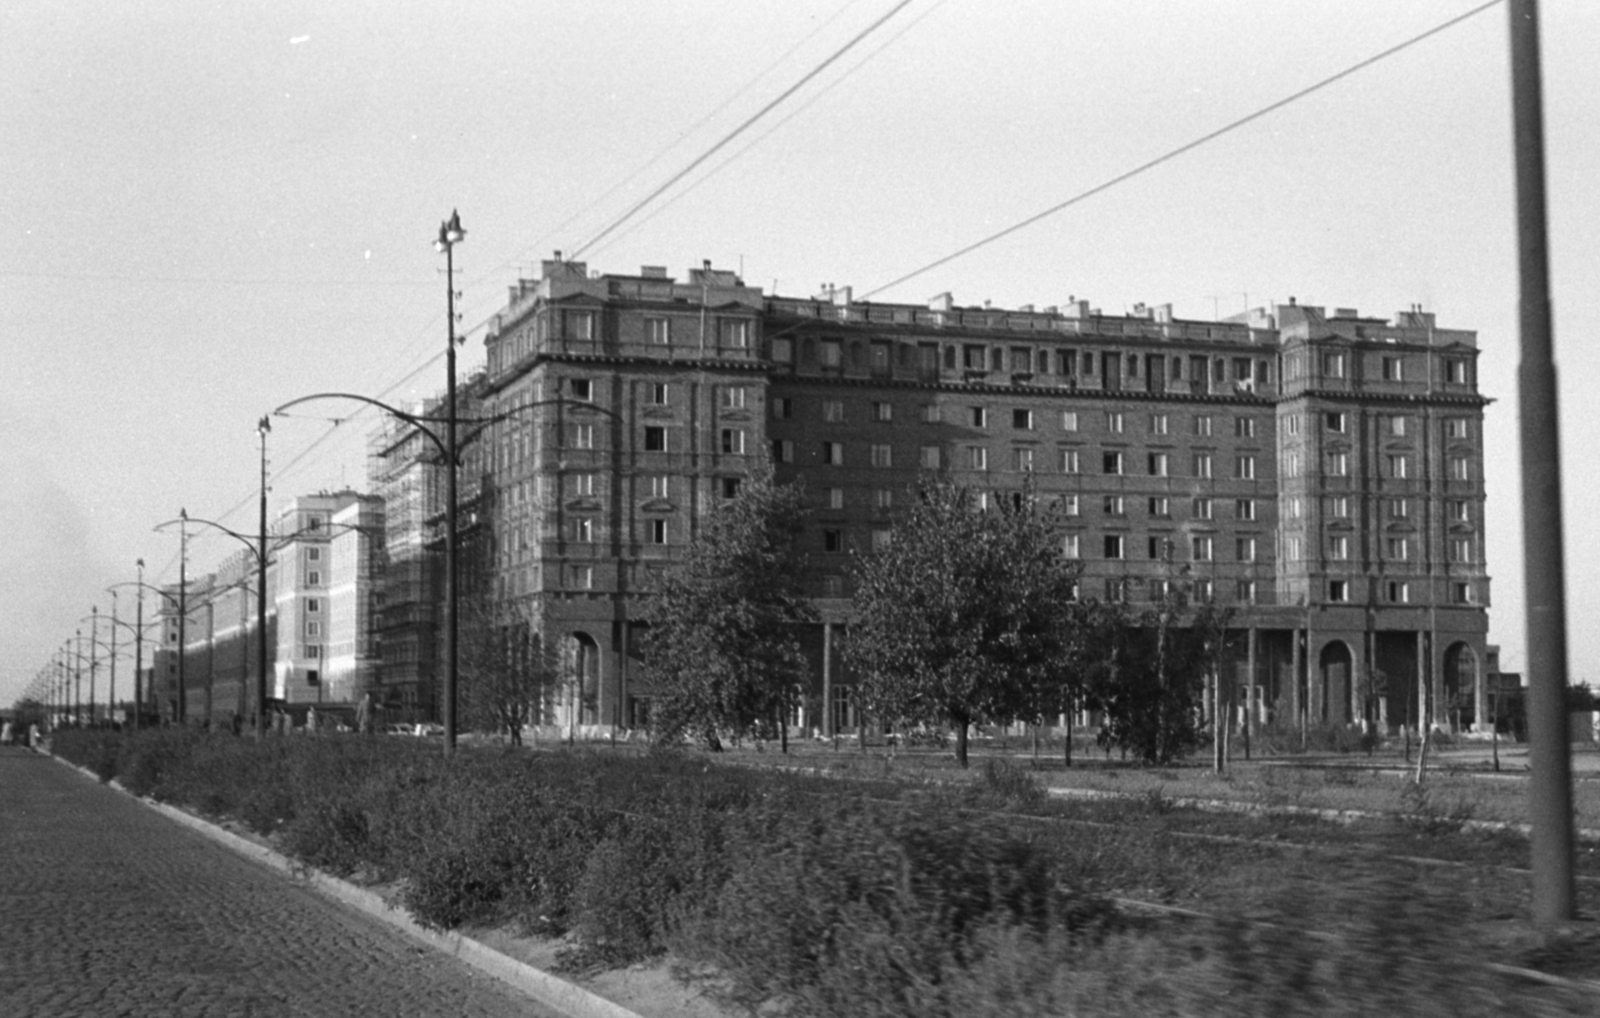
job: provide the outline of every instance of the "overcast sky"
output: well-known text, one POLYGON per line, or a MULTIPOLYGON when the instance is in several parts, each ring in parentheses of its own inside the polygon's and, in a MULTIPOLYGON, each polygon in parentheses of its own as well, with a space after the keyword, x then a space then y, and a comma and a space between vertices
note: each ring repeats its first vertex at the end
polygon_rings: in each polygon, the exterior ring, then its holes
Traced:
MULTIPOLYGON (((297 396, 337 389, 404 401, 443 389, 443 260, 430 246, 441 219, 458 207, 469 237, 456 251, 468 343, 462 370, 482 362, 482 323, 542 257, 581 249, 628 209, 896 6, 897 0, 791 0, 174 3, 15 0, 0 6, 0 223, 0 704, 12 701, 142 557, 152 584, 177 580, 177 538, 151 529, 180 512, 254 530, 258 417, 297 396)), ((1164 0, 914 0, 638 216, 583 252, 592 270, 623 272, 658 263, 680 276, 706 258, 764 288, 801 295, 829 282, 870 291, 1467 11, 1479 0, 1168 2, 1164 0)), ((1517 301, 1506 10, 1499 5, 1306 98, 1016 234, 877 295, 913 302, 947 290, 961 303, 1055 304, 1077 295, 1108 311, 1171 301, 1180 317, 1209 318, 1288 298, 1386 316, 1420 302, 1445 326, 1478 330, 1486 425, 1491 632, 1511 670, 1523 663, 1515 382, 1517 301)), ((1581 463, 1600 426, 1600 354, 1587 338, 1600 331, 1594 167, 1600 164, 1600 3, 1571 0, 1544 4, 1544 50, 1556 320, 1565 450, 1572 673, 1598 680, 1600 594, 1585 573, 1600 552, 1600 529, 1584 529, 1595 484, 1581 463)), ((309 416, 275 421, 269 447, 275 498, 365 484, 364 440, 373 420, 364 414, 338 427, 309 416)), ((191 569, 206 572, 237 546, 224 537, 191 542, 191 569)), ((305 413, 337 418, 355 407, 328 402, 305 413)))

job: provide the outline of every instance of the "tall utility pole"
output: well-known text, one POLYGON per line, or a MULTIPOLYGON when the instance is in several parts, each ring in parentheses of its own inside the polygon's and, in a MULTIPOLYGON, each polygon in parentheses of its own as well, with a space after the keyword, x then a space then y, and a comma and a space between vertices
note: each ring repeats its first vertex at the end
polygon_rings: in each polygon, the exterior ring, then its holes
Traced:
POLYGON ((445 617, 443 626, 445 673, 441 707, 445 756, 453 755, 456 748, 456 726, 458 647, 457 578, 456 574, 457 530, 456 354, 453 258, 453 247, 464 238, 465 232, 460 223, 458 211, 453 210, 450 219, 441 223, 435 247, 447 257, 447 393, 446 416, 447 525, 444 585, 445 617))
POLYGON ((263 736, 266 730, 267 684, 267 639, 266 616, 267 581, 267 475, 266 438, 271 429, 269 415, 263 415, 258 422, 258 432, 260 439, 260 482, 258 547, 257 662, 258 668, 255 701, 255 721, 254 730, 257 737, 263 736))
POLYGON ((136 635, 134 708, 133 728, 137 732, 140 728, 143 705, 142 668, 142 640, 143 624, 142 620, 143 598, 143 579, 144 561, 141 557, 136 562, 138 573, 136 625, 135 630, 136 635))
POLYGON ((1514 0, 1509 4, 1520 283, 1520 360, 1518 378, 1522 487, 1531 782, 1532 916, 1536 924, 1548 926, 1574 918, 1573 825, 1571 810, 1571 763, 1566 706, 1567 662, 1557 377, 1554 361, 1549 280, 1540 58, 1536 0, 1514 0))
POLYGON ((187 611, 186 588, 186 528, 187 516, 186 509, 180 509, 180 565, 177 662, 177 691, 175 705, 175 719, 178 724, 186 724, 186 617, 187 611))

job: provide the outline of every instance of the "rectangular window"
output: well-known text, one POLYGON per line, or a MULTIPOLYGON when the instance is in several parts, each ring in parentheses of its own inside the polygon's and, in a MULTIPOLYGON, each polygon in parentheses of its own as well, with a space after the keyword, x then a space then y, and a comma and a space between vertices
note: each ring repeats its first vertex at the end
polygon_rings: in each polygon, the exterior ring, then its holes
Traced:
POLYGON ((668 345, 670 341, 670 332, 669 319, 662 317, 646 317, 645 324, 647 342, 653 345, 668 345))
POLYGON ((1167 435, 1169 432, 1169 418, 1167 414, 1163 413, 1152 414, 1150 418, 1150 433, 1154 435, 1167 435))
POLYGON ((1211 498, 1199 497, 1192 500, 1192 515, 1194 519, 1202 519, 1209 520, 1213 518, 1213 506, 1211 498))
POLYGON ((836 340, 823 340, 819 346, 819 360, 822 367, 835 368, 842 364, 842 345, 836 340))
POLYGON ((884 552, 890 547, 892 530, 880 527, 871 529, 870 534, 871 551, 876 552, 884 552))
POLYGON ((892 447, 888 444, 872 444, 869 448, 870 466, 886 468, 892 466, 892 447))
POLYGON ((1240 479, 1254 479, 1256 461, 1254 455, 1241 455, 1236 458, 1236 469, 1235 478, 1240 479))
POLYGON ((742 429, 722 429, 720 433, 720 446, 723 454, 743 454, 745 450, 744 442, 745 434, 742 429))
POLYGON ((1213 434, 1212 417, 1208 415, 1197 415, 1194 419, 1194 434, 1199 437, 1209 437, 1213 434))
POLYGON ((1211 561, 1213 557, 1213 538, 1208 535, 1196 535, 1191 538, 1191 544, 1192 560, 1197 561, 1211 561))
POLYGON ((588 341, 593 338, 594 317, 592 312, 582 311, 565 311, 563 318, 566 339, 588 341))
POLYGON ((1471 479, 1470 462, 1466 457, 1452 457, 1450 461, 1450 479, 1457 481, 1466 481, 1471 479))
POLYGON ((726 386, 721 389, 721 405, 723 409, 737 409, 741 410, 746 408, 746 388, 739 386, 726 386))
POLYGON ((320 612, 320 600, 316 598, 307 598, 305 601, 305 609, 307 613, 316 613, 320 612))
POLYGON ((594 570, 592 566, 586 565, 569 566, 568 578, 570 587, 574 589, 592 589, 594 584, 594 570))
POLYGON ((1123 473, 1123 456, 1121 452, 1115 451, 1105 451, 1103 455, 1103 473, 1119 475, 1123 473))
POLYGON ((1070 474, 1076 474, 1080 472, 1080 460, 1078 450, 1067 449, 1061 451, 1061 469, 1063 473, 1070 474))
POLYGON ((774 440, 772 444, 772 453, 774 461, 780 463, 791 463, 795 461, 794 452, 794 443, 790 440, 774 440))
POLYGON ((658 517, 649 519, 649 527, 650 543, 657 545, 663 545, 667 543, 667 519, 658 517))
POLYGON ((1325 416, 1326 430, 1330 432, 1339 433, 1346 433, 1348 421, 1346 413, 1341 412, 1327 412, 1325 416))
POLYGON ((940 465, 940 450, 938 446, 927 445, 920 448, 919 464, 922 469, 938 469, 940 465))
POLYGON ((1148 499, 1147 507, 1148 515, 1158 517, 1170 517, 1170 499, 1165 496, 1153 496, 1148 499))
POLYGON ((733 499, 737 497, 741 488, 742 479, 738 477, 724 477, 719 480, 720 494, 725 499, 733 499))
POLYGON ((831 574, 823 576, 823 596, 830 598, 839 598, 844 596, 845 588, 844 576, 837 574, 831 574))
POLYGON ((892 508, 893 504, 893 493, 892 489, 875 489, 874 494, 874 504, 876 509, 883 510, 887 510, 892 508))
POLYGON ((1149 453, 1147 457, 1148 471, 1151 476, 1164 477, 1169 476, 1169 454, 1164 452, 1149 453))
POLYGON ((1300 561, 1303 557, 1303 543, 1301 538, 1297 536, 1290 536, 1286 542, 1286 558, 1290 561, 1300 561))
POLYGON ((1407 418, 1402 415, 1392 415, 1388 417, 1389 433, 1396 437, 1404 437, 1407 433, 1407 418))
POLYGON ((1347 518, 1350 514, 1350 504, 1348 496, 1335 496, 1329 499, 1328 508, 1328 514, 1333 517, 1342 518, 1347 518))
MULTIPOLYGON (((659 426, 646 426, 644 430, 644 447, 646 451, 657 452, 667 451, 666 428, 659 426)), ((580 444, 580 448, 588 448, 580 444)))
POLYGON ((1124 430, 1124 416, 1122 412, 1118 411, 1108 411, 1106 414, 1106 427, 1109 432, 1116 433, 1122 433, 1124 430))
POLYGON ((836 442, 822 442, 821 447, 822 461, 825 465, 842 466, 844 462, 844 447, 842 443, 836 442))
POLYGON ((1256 602, 1256 581, 1248 579, 1241 579, 1237 581, 1236 599, 1241 603, 1250 604, 1256 602))
POLYGON ((1457 522, 1466 522, 1470 521, 1469 503, 1464 500, 1450 500, 1447 504, 1448 515, 1451 520, 1457 522))
POLYGON ((794 347, 793 340, 788 338, 774 338, 771 343, 771 357, 775 362, 790 364, 794 362, 794 347))
POLYGON ((592 450, 594 446, 594 426, 589 424, 579 424, 573 426, 573 446, 580 450, 592 450))
POLYGON ((1323 358, 1323 374, 1330 378, 1344 378, 1346 373, 1346 359, 1344 353, 1324 353, 1323 358))
POLYGON ((1252 536, 1236 537, 1236 552, 1237 560, 1241 562, 1255 562, 1257 558, 1257 539, 1252 536))
POLYGON ((1257 519, 1256 500, 1245 498, 1236 500, 1236 519, 1242 521, 1253 521, 1257 519))
POLYGON ((594 539, 594 520, 590 517, 579 517, 573 520, 573 540, 582 543, 591 543, 594 539))
POLYGON ((1235 418, 1235 436, 1243 438, 1253 438, 1255 435, 1255 422, 1254 418, 1241 416, 1235 418))
POLYGON ((1452 602, 1458 604, 1473 604, 1472 588, 1469 582, 1456 582, 1452 584, 1452 602))
POLYGON ((1067 534, 1062 536, 1062 554, 1064 558, 1075 560, 1081 558, 1080 534, 1067 534))
POLYGON ((1403 561, 1409 559, 1409 539, 1402 537, 1388 537, 1386 541, 1386 555, 1390 560, 1403 561))
POLYGON ((1446 358, 1445 363, 1447 382, 1454 384, 1468 384, 1468 365, 1466 360, 1455 358, 1446 358))
POLYGON ((1403 381, 1402 359, 1398 357, 1383 356, 1381 365, 1382 377, 1384 381, 1403 381))
POLYGON ((892 420, 892 404, 885 401, 876 401, 872 403, 872 417, 874 421, 881 422, 888 422, 892 420))
POLYGON ((1288 436, 1297 436, 1300 432, 1300 418, 1295 415, 1288 415, 1283 418, 1284 433, 1288 436))
POLYGON ((314 547, 307 549, 307 560, 314 562, 320 560, 320 549, 314 547))
POLYGON ((1212 477, 1213 469, 1213 459, 1210 453, 1199 453, 1194 455, 1193 466, 1193 473, 1196 478, 1208 479, 1212 477))
POLYGON ((569 382, 569 389, 571 396, 574 400, 587 402, 592 400, 593 389, 591 380, 584 378, 571 378, 569 382))
POLYGON ((829 553, 838 553, 844 551, 844 540, 843 531, 839 529, 827 528, 822 531, 823 545, 823 551, 829 553))
POLYGON ((982 371, 987 369, 984 346, 968 344, 962 347, 964 369, 982 371))
POLYGON ((1103 541, 1104 559, 1122 559, 1124 555, 1124 539, 1122 535, 1104 535, 1103 541))
POLYGON ((1012 470, 1022 472, 1031 472, 1034 468, 1034 450, 1030 448, 1013 448, 1012 453, 1012 470))
POLYGON ((1408 457, 1400 454, 1389 454, 1387 458, 1389 473, 1392 478, 1401 479, 1408 477, 1408 457))
POLYGON ((722 348, 739 350, 748 349, 750 338, 750 322, 741 320, 725 321, 720 323, 722 348))
POLYGON ((1468 421, 1464 418, 1447 418, 1445 422, 1445 434, 1448 439, 1460 440, 1468 438, 1468 421))
POLYGON ((1328 454, 1327 459, 1328 467, 1327 471, 1330 476, 1349 476, 1349 454, 1344 452, 1334 452, 1328 454))
POLYGON ((669 400, 669 387, 667 383, 658 383, 649 383, 650 404, 657 406, 664 406, 668 404, 669 400))
POLYGON ((1342 535, 1329 537, 1329 558, 1333 560, 1344 561, 1349 559, 1349 537, 1342 535))
POLYGON ((1075 411, 1061 411, 1061 430, 1069 432, 1076 432, 1078 429, 1078 413, 1075 411))
POLYGON ((822 404, 823 418, 826 422, 838 423, 844 421, 844 403, 839 400, 824 400, 822 404))
POLYGON ((1349 582, 1345 580, 1333 580, 1329 582, 1329 600, 1333 602, 1347 602, 1349 599, 1349 582))
POLYGON ((972 470, 987 470, 987 448, 979 446, 969 446, 967 450, 968 468, 972 470))
POLYGON ((1103 501, 1103 510, 1106 515, 1113 515, 1118 516, 1125 515, 1125 506, 1124 497, 1120 495, 1105 495, 1103 501))
POLYGON ((1077 517, 1080 513, 1080 502, 1078 494, 1068 494, 1060 497, 1059 504, 1064 515, 1077 517))
POLYGON ((305 624, 305 634, 308 636, 321 636, 321 623, 317 621, 307 621, 305 624))
POLYGON ((840 488, 829 488, 827 491, 827 497, 828 505, 831 510, 842 510, 844 507, 844 489, 840 488))
POLYGON ((1389 581, 1387 585, 1387 600, 1393 603, 1409 603, 1409 583, 1402 581, 1389 581))
POLYGON ((1034 425, 1033 422, 1033 412, 1028 409, 1013 409, 1012 416, 1014 430, 1032 430, 1034 425))
POLYGON ((307 585, 315 587, 321 585, 320 573, 317 571, 309 571, 307 575, 307 585))
POLYGON ((969 417, 970 423, 973 427, 982 428, 986 426, 986 411, 984 407, 980 406, 969 407, 970 412, 969 417))
POLYGON ((923 423, 929 423, 936 424, 941 421, 941 416, 939 408, 937 404, 923 404, 921 407, 921 419, 923 423))
POLYGON ((572 496, 584 497, 593 496, 595 492, 595 475, 588 473, 570 475, 572 496))
POLYGON ((1450 543, 1450 561, 1457 563, 1467 563, 1472 561, 1472 543, 1470 538, 1451 538, 1450 543))
POLYGON ((1018 373, 1031 373, 1033 365, 1033 357, 1031 348, 1019 347, 1013 347, 1010 352, 1011 358, 1011 364, 1010 371, 1018 373))
POLYGON ((651 475, 650 480, 650 493, 652 498, 665 499, 669 497, 670 485, 670 478, 666 475, 651 475))

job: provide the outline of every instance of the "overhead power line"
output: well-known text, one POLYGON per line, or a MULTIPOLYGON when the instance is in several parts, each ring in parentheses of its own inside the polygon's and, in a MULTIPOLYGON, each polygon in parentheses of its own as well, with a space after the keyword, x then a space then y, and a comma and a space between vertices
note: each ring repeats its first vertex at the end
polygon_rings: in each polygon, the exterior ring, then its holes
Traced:
POLYGON ((621 216, 571 253, 571 257, 576 258, 626 222, 643 208, 718 152, 773 109, 831 65, 875 30, 913 1, 901 0, 896 5, 852 38, 841 47, 708 149, 631 207, 621 216))
POLYGON ((1135 177, 1280 109, 1469 19, 1498 4, 1503 0, 1489 0, 1482 4, 1268 105, 1068 199, 897 278, 862 295, 862 300, 874 296, 973 252, 1135 177))

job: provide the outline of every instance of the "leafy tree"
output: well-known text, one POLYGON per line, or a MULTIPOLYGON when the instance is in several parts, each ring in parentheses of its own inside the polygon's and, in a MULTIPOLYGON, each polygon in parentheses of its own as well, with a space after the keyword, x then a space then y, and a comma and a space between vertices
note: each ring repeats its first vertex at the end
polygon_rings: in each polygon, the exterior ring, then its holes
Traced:
POLYGON ((712 750, 721 750, 721 735, 750 736, 775 724, 787 750, 786 718, 809 671, 799 641, 799 625, 815 619, 814 609, 802 593, 799 581, 803 563, 797 540, 807 514, 803 491, 797 486, 776 484, 768 471, 748 479, 736 497, 720 504, 709 516, 681 565, 668 571, 644 614, 648 624, 643 643, 645 674, 659 692, 650 716, 657 738, 672 739, 687 733, 703 739, 712 750))
POLYGON ((551 635, 543 599, 528 598, 519 600, 465 601, 460 624, 459 670, 461 712, 466 725, 476 730, 505 731, 513 745, 521 745, 522 727, 535 720, 563 678, 558 642, 551 635))
POLYGON ((982 509, 980 494, 943 479, 929 478, 891 529, 888 547, 854 555, 853 617, 844 651, 858 675, 865 707, 883 716, 911 722, 947 724, 957 733, 956 758, 963 768, 968 763, 968 726, 980 720, 1004 722, 1020 716, 1037 717, 1060 704, 1041 692, 1058 681, 1071 626, 1063 610, 1073 604, 1078 568, 1060 554, 1051 510, 1040 504, 1031 488, 994 497, 994 506, 982 509))
POLYGON ((1113 617, 1102 629, 1103 652, 1091 678, 1091 696, 1107 717, 1104 737, 1152 764, 1166 764, 1191 752, 1200 744, 1204 729, 1199 707, 1208 679, 1220 669, 1224 633, 1231 611, 1206 602, 1191 613, 1181 594, 1172 594, 1144 612, 1136 613, 1124 603, 1106 607, 1113 617))

